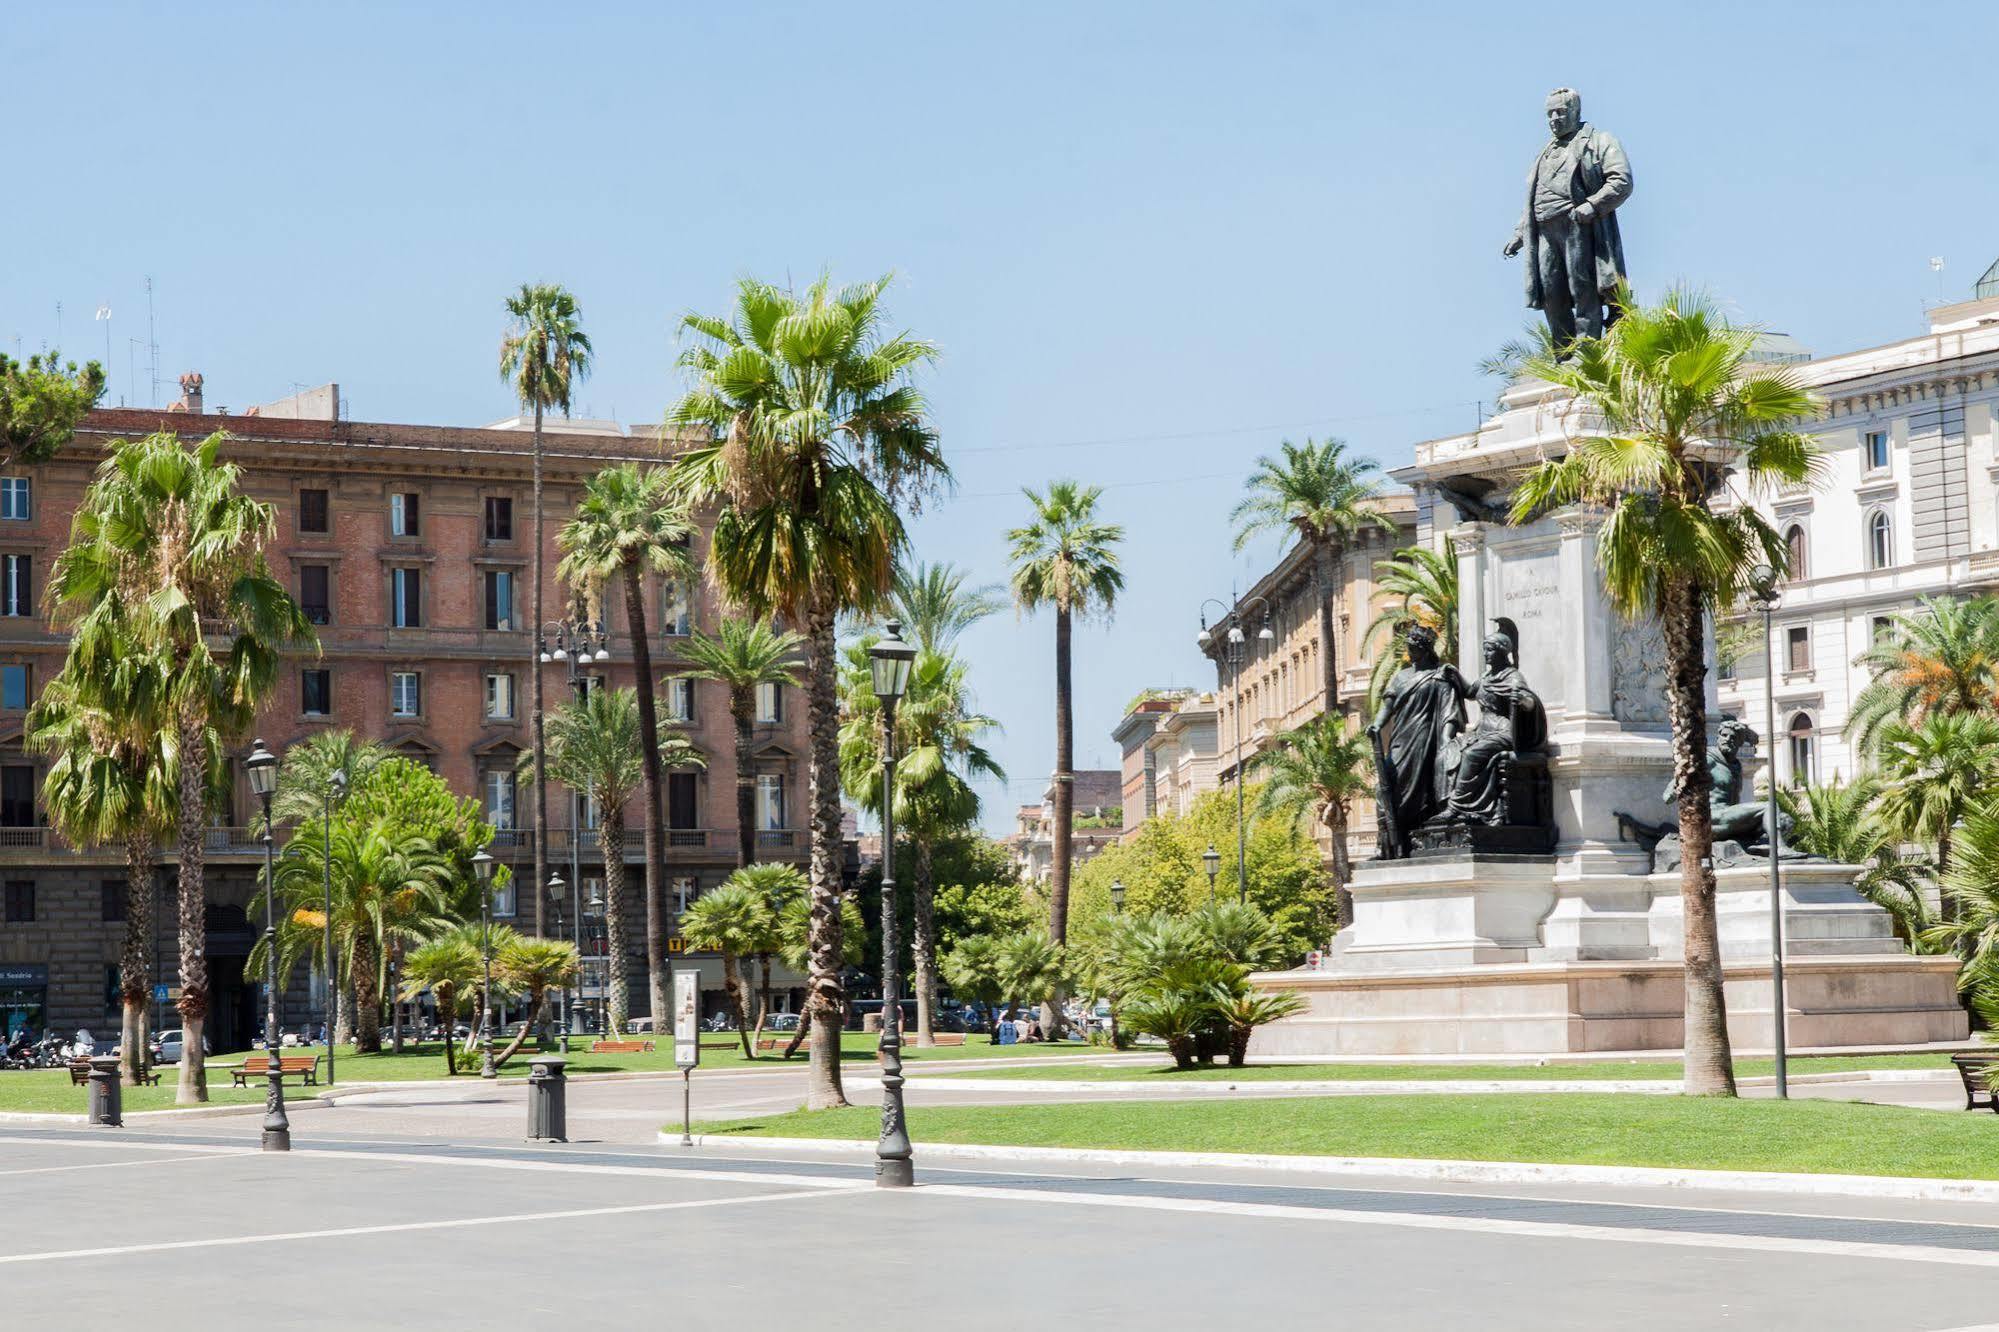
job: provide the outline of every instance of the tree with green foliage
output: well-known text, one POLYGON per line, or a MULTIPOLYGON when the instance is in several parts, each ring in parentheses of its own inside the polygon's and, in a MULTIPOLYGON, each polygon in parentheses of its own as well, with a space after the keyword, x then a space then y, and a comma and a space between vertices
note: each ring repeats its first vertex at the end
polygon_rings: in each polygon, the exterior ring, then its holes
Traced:
POLYGON ((1262 782, 1255 811, 1259 815, 1288 815, 1297 827, 1309 815, 1330 834, 1333 885, 1337 896, 1337 930, 1352 923, 1351 866, 1348 848, 1349 813, 1353 800, 1372 792, 1371 751, 1368 740, 1340 713, 1324 713, 1279 736, 1273 746, 1252 759, 1249 771, 1262 782))
POLYGON ((1882 785, 1878 808, 1883 821, 1905 840, 1929 846, 1938 879, 1950 875, 1955 831, 1973 806, 1989 796, 1999 772, 1999 717, 1984 713, 1931 710, 1914 723, 1892 722, 1880 728, 1876 735, 1877 773, 1882 785))
POLYGON ((1862 751, 1876 753, 1884 731, 1892 722, 1915 727, 1934 714, 1990 713, 1999 707, 1999 602, 1990 597, 1967 598, 1923 597, 1913 611, 1897 612, 1855 663, 1867 669, 1871 679, 1855 698, 1847 728, 1862 751))
POLYGON ((963 631, 1007 606, 1006 592, 997 584, 970 585, 967 573, 946 562, 918 563, 908 567, 898 567, 889 603, 889 616, 902 623, 904 636, 920 648, 949 655, 963 631))
POLYGON ((1938 922, 1923 887, 1934 871, 1925 857, 1903 853, 1901 836, 1879 808, 1883 782, 1877 774, 1863 774, 1843 784, 1779 787, 1777 794, 1780 806, 1793 823, 1784 843, 1801 852, 1833 863, 1862 866, 1854 885, 1863 897, 1890 914, 1897 936, 1914 952, 1938 951, 1926 936, 1938 922))
POLYGON ((1330 714, 1339 711, 1338 668, 1332 605, 1333 559, 1367 529, 1394 531, 1394 524, 1380 509, 1378 466, 1373 460, 1347 456, 1345 442, 1331 437, 1318 443, 1308 437, 1301 446, 1282 441, 1279 456, 1260 456, 1245 486, 1245 496, 1230 513, 1235 529, 1234 549, 1239 553, 1258 536, 1274 532, 1296 537, 1311 550, 1314 592, 1321 657, 1324 710, 1330 714))
POLYGON ((46 462, 73 439, 74 431, 88 412, 102 399, 107 384, 104 366, 93 360, 80 368, 73 362, 64 363, 54 350, 20 361, 0 353, 0 467, 15 468, 46 462))
POLYGON ((719 953, 723 965, 725 993, 736 1024, 745 1058, 754 1058, 748 988, 742 969, 743 962, 757 953, 776 929, 776 916, 766 895, 753 886, 732 880, 702 894, 681 914, 680 931, 690 947, 719 953))
POLYGON ((1705 621, 1743 600, 1758 566, 1784 567, 1784 540, 1752 502, 1716 506, 1726 478, 1753 500, 1811 481, 1819 469, 1818 445, 1799 425, 1813 418, 1820 403, 1793 367, 1752 362, 1758 332, 1729 325, 1711 300, 1676 288, 1657 306, 1639 306, 1620 292, 1621 315, 1600 339, 1582 338, 1561 349, 1544 339, 1519 368, 1571 395, 1578 419, 1597 432, 1569 440, 1566 453, 1531 469, 1515 492, 1511 520, 1522 524, 1575 505, 1602 512, 1595 554, 1608 601, 1621 616, 1656 618, 1661 627, 1682 862, 1685 978, 1685 1089, 1694 1095, 1735 1095, 1715 908, 1706 691, 1705 621))
POLYGON ((784 913, 796 903, 802 906, 807 895, 808 881, 796 867, 785 863, 767 862, 739 867, 724 883, 752 892, 762 904, 746 942, 746 957, 753 957, 759 966, 758 1005, 753 1036, 761 1038, 771 1007, 773 961, 785 948, 784 913))
POLYGON ((403 961, 400 997, 404 1002, 413 1002, 427 991, 433 997, 442 1034, 447 1077, 456 1074, 453 1046, 455 1025, 460 1013, 464 995, 476 987, 482 972, 482 958, 478 948, 462 929, 444 933, 410 952, 403 961))
POLYGON ((1370 623, 1362 644, 1374 652, 1368 687, 1367 709, 1371 716, 1379 709, 1380 695, 1393 675, 1407 662, 1406 638, 1410 628, 1420 624, 1437 634, 1437 651, 1442 661, 1456 663, 1458 656, 1459 585, 1456 555, 1418 546, 1397 551, 1375 565, 1376 596, 1387 602, 1370 623))
POLYGON ((768 619, 724 619, 716 636, 696 632, 679 648, 686 678, 713 680, 723 685, 729 695, 729 711, 734 727, 734 764, 739 866, 748 866, 757 860, 755 741, 757 691, 761 686, 796 687, 799 682, 796 663, 804 641, 797 634, 774 628, 768 619))
POLYGON ((350 793, 367 787, 376 768, 394 755, 380 742, 358 740, 351 730, 342 728, 316 731, 287 747, 279 772, 279 779, 272 805, 273 819, 279 823, 293 823, 322 816, 329 805, 338 808, 350 793))
MULTIPOLYGON (((728 602, 751 616, 781 618, 803 630, 809 733, 810 868, 813 938, 807 1007, 825 1029, 838 1030, 842 1010, 841 811, 836 625, 843 613, 872 613, 887 597, 908 539, 899 508, 950 478, 914 375, 936 357, 931 343, 885 329, 886 278, 836 291, 824 276, 801 291, 744 278, 731 317, 688 314, 681 327, 696 340, 678 359, 694 384, 668 415, 669 426, 705 428, 714 442, 684 449, 672 464, 677 486, 692 503, 718 506, 707 558, 711 577, 728 602)), ((836 1040, 814 1043, 808 1103, 812 1109, 844 1105, 836 1040)))
MULTIPOLYGON (((975 935, 963 938, 947 949, 942 958, 942 971, 954 994, 963 1002, 983 1005, 990 1019, 996 1015, 997 1006, 1008 998, 1001 962, 1001 935, 975 935)), ((989 1022, 989 1044, 999 1044, 999 1023, 995 1020, 989 1022)))
MULTIPOLYGON (((500 345, 499 372, 532 418, 532 532, 529 621, 537 633, 544 622, 544 414, 551 409, 570 414, 574 390, 594 368, 594 348, 581 327, 579 306, 573 294, 557 284, 525 283, 504 302, 510 323, 500 345)), ((543 762, 545 752, 543 675, 535 635, 529 635, 527 665, 532 723, 532 772, 535 791, 534 852, 534 915, 536 935, 546 932, 546 902, 538 887, 548 881, 547 844, 548 817, 543 762)))
POLYGON ((519 1031, 503 1051, 494 1056, 495 1068, 502 1066, 518 1052, 533 1032, 538 1029, 547 1007, 548 995, 574 985, 580 972, 580 953, 572 941, 520 936, 510 939, 496 954, 493 965, 496 980, 527 996, 527 1013, 519 1031))
MULTIPOLYGON (((784 901, 778 909, 778 956, 794 972, 809 976, 823 935, 816 921, 816 907, 808 880, 806 892, 784 901)), ((837 964, 843 969, 857 964, 862 960, 866 933, 866 923, 858 904, 844 893, 839 901, 841 951, 837 964)), ((782 1054, 787 1059, 794 1055, 814 1029, 816 1015, 809 1003, 801 1014, 800 1023, 782 1054)), ((831 1031, 834 1043, 844 1026, 844 1012, 837 1012, 830 1021, 819 1017, 822 1031, 831 1031)))

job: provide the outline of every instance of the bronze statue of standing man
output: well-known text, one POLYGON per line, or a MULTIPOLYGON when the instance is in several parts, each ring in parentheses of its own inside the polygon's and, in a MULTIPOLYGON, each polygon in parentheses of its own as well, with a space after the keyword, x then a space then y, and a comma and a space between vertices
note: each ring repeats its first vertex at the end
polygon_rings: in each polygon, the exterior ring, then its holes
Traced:
POLYGON ((1616 318, 1615 293, 1627 276, 1616 211, 1632 194, 1632 177, 1624 151, 1615 137, 1581 120, 1579 93, 1562 87, 1549 94, 1545 109, 1552 137, 1529 172, 1526 208, 1516 232, 1503 248, 1505 258, 1528 250, 1526 278, 1527 306, 1542 310, 1553 340, 1560 347, 1579 337, 1599 337, 1616 318))

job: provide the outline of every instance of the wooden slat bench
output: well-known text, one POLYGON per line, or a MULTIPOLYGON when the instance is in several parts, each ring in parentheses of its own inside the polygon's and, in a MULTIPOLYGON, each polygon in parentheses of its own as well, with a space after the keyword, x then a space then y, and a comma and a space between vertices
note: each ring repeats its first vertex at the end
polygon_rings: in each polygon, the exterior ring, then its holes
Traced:
MULTIPOLYGON (((68 1066, 73 1086, 87 1085, 91 1068, 90 1060, 70 1060, 68 1066)), ((138 1075, 137 1081, 142 1085, 159 1085, 160 1075, 156 1069, 148 1068, 138 1075)))
MULTIPOLYGON (((792 1038, 788 1035, 773 1037, 760 1037, 755 1042, 755 1049, 759 1052, 767 1052, 773 1050, 781 1051, 789 1047, 792 1038)), ((798 1050, 801 1054, 811 1048, 811 1039, 809 1035, 798 1045, 798 1050)))
POLYGON ((1999 1093, 1995 1093, 1986 1079, 1995 1069, 1999 1069, 1999 1054, 1982 1054, 1960 1053, 1951 1057, 1962 1079, 1967 1099, 1967 1109, 1988 1108, 1999 1114, 1999 1093))
MULTIPOLYGON (((932 1034, 935 1047, 960 1046, 965 1044, 966 1037, 964 1033, 951 1033, 940 1032, 932 1034)), ((905 1054, 917 1049, 916 1041, 910 1033, 904 1032, 902 1036, 902 1048, 905 1054)), ((875 1057, 880 1060, 881 1054, 878 1046, 875 1057)))
POLYGON ((591 1043, 590 1054, 618 1054, 651 1053, 655 1052, 655 1043, 649 1040, 598 1040, 591 1043))
MULTIPOLYGON (((317 1071, 321 1057, 317 1055, 292 1056, 280 1055, 279 1060, 279 1078, 296 1076, 301 1078, 305 1085, 317 1085, 317 1071)), ((230 1068, 233 1085, 246 1088, 250 1077, 268 1077, 269 1058, 267 1054, 251 1054, 241 1063, 230 1068)))

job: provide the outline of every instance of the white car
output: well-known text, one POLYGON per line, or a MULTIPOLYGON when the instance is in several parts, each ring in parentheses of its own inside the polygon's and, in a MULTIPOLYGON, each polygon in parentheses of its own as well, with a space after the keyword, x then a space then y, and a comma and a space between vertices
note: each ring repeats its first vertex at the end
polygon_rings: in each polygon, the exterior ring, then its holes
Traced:
POLYGON ((638 1016, 629 1018, 625 1025, 625 1030, 632 1034, 654 1034, 655 1030, 651 1016, 638 1016))
MULTIPOLYGON (((163 1030, 156 1035, 154 1043, 154 1062, 178 1064, 182 1056, 184 1047, 184 1038, 182 1029, 176 1028, 163 1030)), ((203 1046, 204 1058, 213 1053, 210 1044, 204 1037, 203 1046)))

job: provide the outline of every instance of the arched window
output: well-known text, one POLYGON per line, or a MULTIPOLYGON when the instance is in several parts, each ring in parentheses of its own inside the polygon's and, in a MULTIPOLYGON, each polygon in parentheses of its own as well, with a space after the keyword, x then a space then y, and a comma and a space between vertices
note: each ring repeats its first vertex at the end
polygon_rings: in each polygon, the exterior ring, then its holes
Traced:
POLYGON ((1793 786, 1804 786, 1813 780, 1815 757, 1814 727, 1811 719, 1806 713, 1797 713, 1790 720, 1788 739, 1791 782, 1793 786))
POLYGON ((1784 540, 1787 552, 1787 577, 1792 580, 1802 580, 1808 577, 1807 538, 1802 524, 1794 524, 1786 531, 1784 540))
POLYGON ((1888 568, 1894 563, 1894 554, 1891 519, 1885 510, 1876 510, 1869 519, 1867 535, 1868 569, 1879 570, 1888 568))

